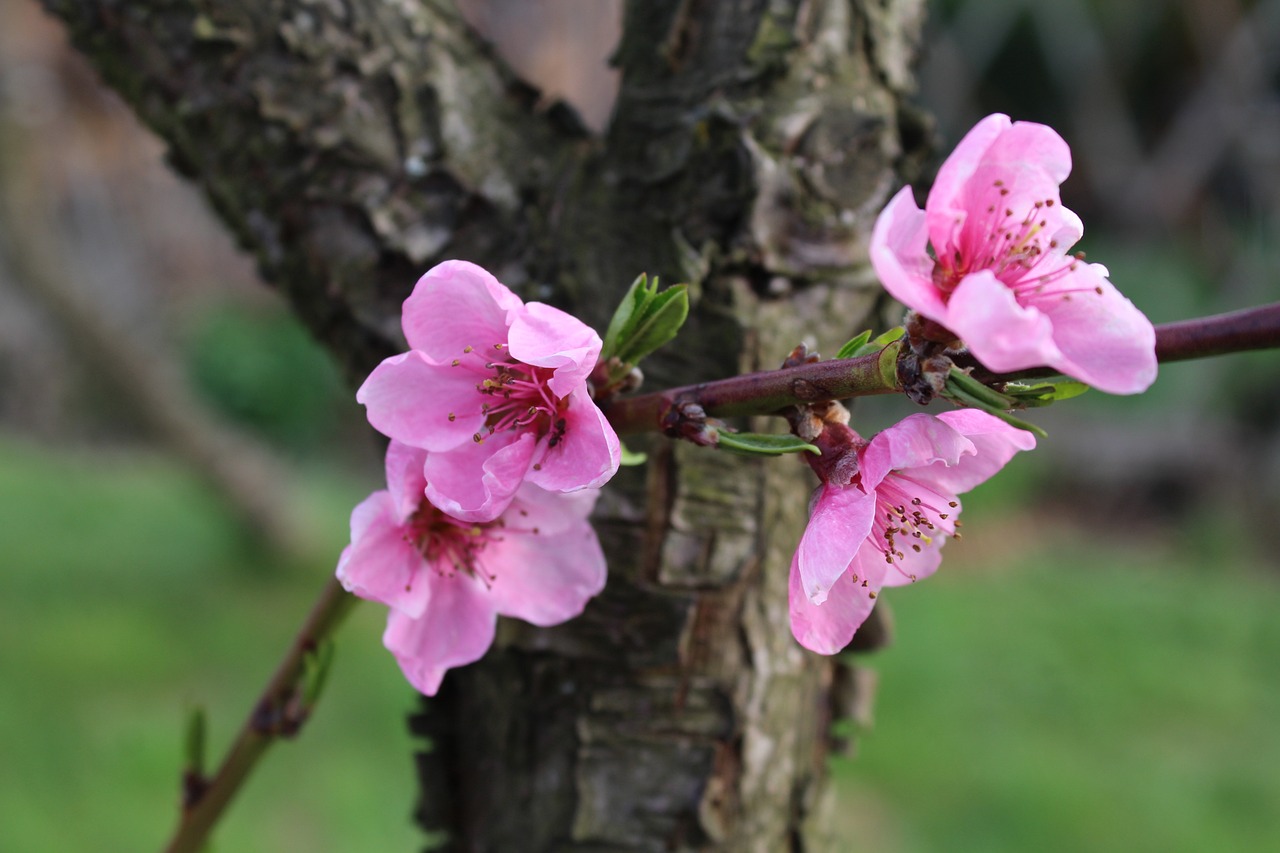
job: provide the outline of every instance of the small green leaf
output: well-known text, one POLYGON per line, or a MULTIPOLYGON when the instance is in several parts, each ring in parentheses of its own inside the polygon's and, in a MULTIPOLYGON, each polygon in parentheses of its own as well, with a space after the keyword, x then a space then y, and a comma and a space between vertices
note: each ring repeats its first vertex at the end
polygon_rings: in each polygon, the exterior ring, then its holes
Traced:
POLYGON ((946 392, 962 391, 969 397, 982 401, 986 405, 1002 409, 1010 409, 1016 407, 1016 402, 1012 399, 1003 395, 988 387, 960 369, 953 366, 946 380, 946 392))
POLYGON ((303 659, 302 696, 304 708, 311 708, 318 700, 326 684, 335 657, 336 645, 332 640, 324 640, 314 649, 306 654, 303 659))
POLYGON ((678 285, 659 291, 659 279, 650 280, 643 274, 635 280, 612 317, 604 338, 600 358, 605 363, 615 358, 619 369, 610 371, 613 381, 627 374, 630 368, 656 349, 674 338, 688 316, 689 302, 687 285, 678 285))
POLYGON ((1008 410, 1021 405, 1018 400, 1000 393, 988 387, 960 369, 953 366, 948 376, 943 393, 944 397, 962 405, 984 411, 1019 429, 1025 430, 1042 437, 1047 437, 1047 433, 1042 429, 1010 414, 1008 410))
POLYGON ((1057 380, 1031 385, 1020 383, 1010 383, 1006 384, 1004 393, 1017 401, 1018 405, 1025 407, 1039 407, 1078 396, 1088 391, 1090 386, 1074 380, 1057 380))
POLYGON ((867 347, 864 352, 875 351, 881 349, 889 344, 899 340, 905 335, 905 327, 901 326, 897 326, 890 329, 868 342, 867 347))
POLYGON ((850 358, 860 351, 862 347, 868 343, 872 336, 872 331, 868 329, 864 331, 844 344, 836 354, 834 358, 839 359, 850 358))
POLYGON ((687 285, 675 285, 651 297, 640 310, 640 318, 634 325, 634 329, 624 335, 619 343, 616 355, 626 364, 633 365, 675 337, 687 318, 689 310, 687 285))
POLYGON ((904 327, 898 326, 890 329, 875 338, 871 338, 871 331, 867 330, 849 341, 840 349, 836 356, 837 359, 858 357, 881 351, 890 344, 902 338, 905 332, 904 327))
POLYGON ((718 447, 740 454, 756 456, 777 456, 805 451, 820 455, 821 451, 816 447, 791 434, 773 434, 739 433, 718 430, 718 447))
POLYGON ((183 747, 185 767, 187 772, 197 775, 202 775, 205 769, 207 736, 207 713, 203 707, 195 707, 188 713, 185 726, 183 747))
POLYGON ((891 342, 881 350, 877 365, 885 388, 898 388, 897 369, 897 364, 902 345, 900 341, 895 340, 891 342))
POLYGON ((604 338, 600 360, 606 360, 616 354, 618 340, 638 308, 643 305, 648 288, 647 275, 642 273, 634 281, 624 296, 610 321, 604 338))
POLYGON ((620 465, 624 467, 643 465, 647 460, 647 454, 630 450, 625 444, 621 444, 621 454, 620 465))

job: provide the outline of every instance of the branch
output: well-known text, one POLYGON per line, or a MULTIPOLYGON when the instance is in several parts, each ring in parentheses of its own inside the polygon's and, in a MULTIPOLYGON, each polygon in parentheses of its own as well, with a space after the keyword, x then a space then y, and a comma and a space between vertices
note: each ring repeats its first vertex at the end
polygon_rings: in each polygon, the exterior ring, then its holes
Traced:
POLYGON ((1280 302, 1268 305, 1202 318, 1163 324, 1157 328, 1156 354, 1159 362, 1171 362, 1251 350, 1274 348, 1280 345, 1280 302))
POLYGON ((165 849, 166 853, 198 853, 203 847, 210 831, 244 781, 270 745, 279 738, 295 736, 311 710, 301 702, 300 694, 306 656, 316 650, 334 631, 358 600, 344 591, 336 577, 330 579, 244 724, 215 775, 207 780, 196 780, 194 786, 188 785, 192 801, 185 803, 179 825, 165 849))
POLYGON ((416 278, 433 262, 448 257, 482 258, 491 269, 523 265, 553 177, 578 153, 578 130, 556 124, 557 112, 534 114, 537 92, 516 80, 444 0, 403 3, 357 0, 341 3, 241 0, 218 3, 179 0, 121 3, 110 0, 44 0, 106 80, 169 145, 169 162, 202 187, 215 208, 316 335, 342 358, 353 379, 399 348, 397 315, 416 278))
MULTIPOLYGON (((788 406, 895 392, 901 388, 887 383, 878 368, 879 354, 874 353, 856 358, 823 361, 775 370, 742 375, 723 380, 689 385, 606 403, 604 411, 617 432, 621 434, 662 430, 664 419, 680 404, 692 403, 701 406, 708 416, 721 417, 776 414, 788 406)), ((1243 351, 1280 347, 1280 303, 1224 314, 1156 326, 1156 352, 1159 362, 1171 362, 1243 351)), ((979 369, 973 375, 987 383, 1056 375, 1050 368, 1036 368, 1009 374, 995 374, 979 369)))

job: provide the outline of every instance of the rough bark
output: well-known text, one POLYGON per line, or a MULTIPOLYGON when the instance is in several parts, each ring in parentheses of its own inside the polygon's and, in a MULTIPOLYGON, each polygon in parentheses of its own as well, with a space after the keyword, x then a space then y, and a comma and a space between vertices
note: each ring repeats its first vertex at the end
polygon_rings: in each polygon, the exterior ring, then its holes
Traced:
MULTIPOLYGON (((922 4, 917 0, 642 0, 630 3, 617 56, 624 80, 614 120, 604 140, 588 139, 566 108, 534 113, 535 93, 514 79, 444 3, 427 0, 276 0, 269 2, 46 0, 108 79, 171 145, 173 163, 201 186, 273 282, 355 378, 399 346, 398 305, 423 269, 446 256, 480 261, 525 295, 565 305, 599 327, 633 277, 641 270, 693 284, 694 316, 678 342, 645 366, 653 388, 773 366, 802 338, 832 349, 867 323, 880 298, 866 264, 865 243, 874 214, 920 146, 921 122, 901 107, 922 4)), ((794 645, 786 624, 786 574, 811 487, 800 464, 785 459, 763 464, 654 438, 646 469, 627 469, 607 490, 596 519, 610 560, 610 586, 580 620, 550 631, 504 622, 498 649, 480 664, 452 673, 415 723, 438 747, 423 760, 422 821, 449 831, 455 849, 484 850, 822 849, 820 817, 830 721, 849 701, 850 674, 794 645)))

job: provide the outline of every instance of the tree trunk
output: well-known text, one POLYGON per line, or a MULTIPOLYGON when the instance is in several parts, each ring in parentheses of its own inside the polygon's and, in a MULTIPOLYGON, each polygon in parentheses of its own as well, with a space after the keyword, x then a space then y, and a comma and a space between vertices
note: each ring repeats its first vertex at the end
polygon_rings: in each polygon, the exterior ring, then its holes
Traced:
MULTIPOLYGON (((357 0, 149 0, 45 0, 106 77, 169 144, 174 166, 196 181, 308 325, 356 379, 399 348, 398 308, 420 273, 437 260, 458 256, 482 263, 527 298, 556 302, 600 328, 630 281, 641 271, 692 284, 694 311, 679 339, 644 365, 652 388, 773 367, 802 339, 831 350, 872 321, 881 296, 866 262, 866 240, 875 214, 924 143, 923 121, 902 106, 923 3, 914 0, 633 0, 616 57, 623 82, 613 122, 604 140, 588 138, 566 106, 535 112, 537 93, 515 79, 444 2, 357 0)), ((422 763, 422 821, 448 832, 456 850, 822 850, 820 820, 830 722, 848 700, 849 673, 795 645, 787 625, 787 572, 813 483, 794 458, 759 462, 647 436, 648 466, 625 470, 607 489, 595 518, 609 559, 610 585, 581 618, 551 631, 504 621, 495 650, 480 663, 454 672, 414 724, 437 745, 422 763)))

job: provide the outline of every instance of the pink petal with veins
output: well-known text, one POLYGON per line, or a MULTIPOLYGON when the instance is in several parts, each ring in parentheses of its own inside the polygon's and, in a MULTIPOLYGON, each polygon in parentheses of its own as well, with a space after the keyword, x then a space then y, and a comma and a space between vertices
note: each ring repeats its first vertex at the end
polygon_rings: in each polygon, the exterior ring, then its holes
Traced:
POLYGON ((421 352, 434 362, 445 364, 460 356, 467 346, 487 352, 497 343, 505 346, 512 315, 521 309, 523 302, 483 267, 465 261, 451 260, 438 264, 421 277, 403 306, 402 327, 410 348, 421 352))

